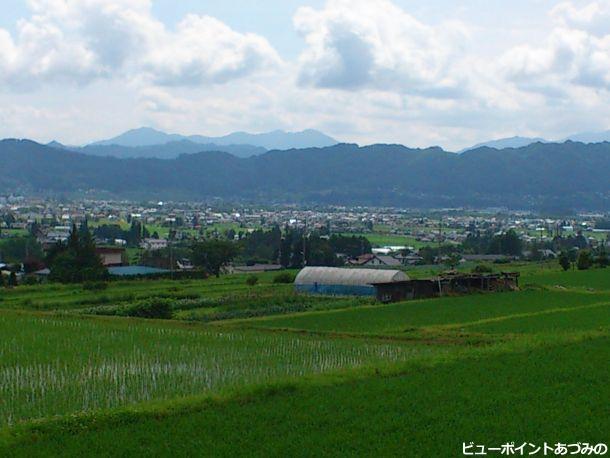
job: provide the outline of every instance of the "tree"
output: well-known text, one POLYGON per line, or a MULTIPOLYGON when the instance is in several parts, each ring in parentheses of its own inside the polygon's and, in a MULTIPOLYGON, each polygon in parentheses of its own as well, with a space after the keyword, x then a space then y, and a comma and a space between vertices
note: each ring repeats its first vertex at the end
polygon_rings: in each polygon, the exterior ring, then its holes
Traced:
POLYGON ((445 257, 444 264, 450 269, 455 269, 459 264, 462 258, 461 254, 456 253, 452 253, 445 257))
POLYGON ((590 252, 587 250, 581 250, 578 256, 577 263, 577 268, 580 270, 586 270, 590 268, 592 264, 592 258, 590 252))
POLYGON ((491 241, 488 248, 488 254, 501 254, 513 256, 520 256, 522 252, 523 244, 517 233, 512 228, 504 234, 495 236, 491 241))
POLYGON ((350 236, 352 237, 334 234, 330 237, 329 242, 335 254, 341 253, 351 257, 356 257, 364 254, 371 253, 372 249, 370 242, 366 237, 360 236, 350 236))
POLYGON ((219 278, 222 269, 232 261, 238 253, 237 245, 233 242, 222 240, 205 240, 207 241, 196 242, 192 247, 192 260, 195 265, 204 269, 219 278))
POLYGON ((94 241, 88 228, 81 227, 80 232, 74 224, 66 245, 58 244, 48 253, 47 262, 51 271, 49 278, 54 281, 67 283, 102 280, 106 278, 108 273, 96 252, 94 241))
POLYGON ((280 247, 280 252, 279 256, 280 264, 285 268, 289 267, 290 263, 291 256, 292 250, 292 239, 293 231, 287 228, 286 228, 284 236, 281 240, 280 247))
POLYGON ((561 253, 558 260, 560 265, 564 271, 568 271, 569 270, 571 266, 571 262, 568 256, 565 252, 561 252, 561 253))
POLYGON ((610 263, 606 250, 604 246, 601 246, 599 250, 598 251, 596 259, 595 258, 595 263, 601 268, 607 268, 610 263))
POLYGON ((0 256, 6 263, 15 263, 15 264, 24 262, 26 259, 31 258, 41 259, 43 256, 43 251, 41 246, 34 237, 27 235, 29 236, 17 237, 12 237, 4 240, 0 248, 0 256))

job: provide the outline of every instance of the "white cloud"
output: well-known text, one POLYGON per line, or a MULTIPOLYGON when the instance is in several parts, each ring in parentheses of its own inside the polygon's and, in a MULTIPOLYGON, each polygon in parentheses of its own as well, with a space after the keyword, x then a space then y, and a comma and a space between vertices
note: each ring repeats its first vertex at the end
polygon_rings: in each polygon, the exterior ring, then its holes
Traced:
POLYGON ((610 3, 606 1, 604 2, 593 2, 579 8, 569 1, 561 3, 552 9, 550 13, 551 17, 560 24, 567 28, 571 28, 584 30, 594 35, 603 36, 610 34, 610 3))
POLYGON ((522 45, 509 50, 500 59, 501 74, 517 85, 520 89, 543 93, 552 97, 569 97, 574 88, 579 86, 595 89, 610 89, 610 6, 594 2, 579 9, 569 2, 564 2, 553 9, 550 13, 556 24, 542 45, 522 45))
POLYGON ((100 78, 134 78, 145 79, 161 85, 195 85, 211 83, 220 83, 254 73, 279 63, 280 59, 267 40, 258 35, 238 33, 218 20, 208 16, 189 15, 173 30, 168 29, 165 25, 152 16, 150 0, 30 0, 32 17, 18 21, 14 38, 5 30, 0 29, 0 84, 28 88, 47 82, 72 82, 84 84, 100 78))
POLYGON ((283 62, 268 41, 260 35, 239 32, 211 16, 188 14, 173 27, 153 16, 150 0, 30 0, 31 15, 17 23, 12 34, 0 28, 0 136, 27 136, 47 141, 55 138, 68 143, 81 143, 110 136, 128 128, 149 125, 173 132, 221 135, 235 130, 264 131, 280 128, 290 130, 318 128, 343 141, 403 143, 414 147, 436 144, 455 149, 495 137, 522 135, 561 138, 575 131, 610 128, 609 3, 600 1, 581 6, 575 2, 564 2, 524 26, 515 5, 491 6, 483 21, 466 8, 462 16, 467 23, 447 22, 447 17, 460 17, 459 7, 431 5, 407 11, 388 0, 330 0, 321 8, 301 7, 293 17, 295 29, 306 40, 298 59, 283 62), (490 13, 508 20, 499 24, 487 23, 490 13))
POLYGON ((168 85, 195 85, 205 82, 224 82, 276 66, 280 61, 279 57, 266 39, 254 34, 241 34, 234 31, 217 19, 207 16, 188 15, 178 26, 175 33, 166 33, 156 39, 155 45, 144 60, 144 67, 150 74, 151 79, 157 84, 168 85))
POLYGON ((456 64, 461 55, 461 45, 468 40, 466 30, 460 23, 445 23, 435 27, 422 23, 388 0, 329 0, 323 9, 317 10, 307 7, 300 8, 293 19, 297 30, 306 40, 307 46, 300 58, 299 82, 303 85, 350 90, 368 88, 428 95, 434 97, 454 97, 464 90, 462 76, 456 64))

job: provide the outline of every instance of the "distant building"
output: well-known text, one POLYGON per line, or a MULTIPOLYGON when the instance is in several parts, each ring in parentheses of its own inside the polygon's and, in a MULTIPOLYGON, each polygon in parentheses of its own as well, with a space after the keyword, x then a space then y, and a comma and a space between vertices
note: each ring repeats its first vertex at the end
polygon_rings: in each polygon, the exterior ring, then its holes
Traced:
POLYGON ((357 269, 318 267, 306 267, 300 271, 295 280, 295 291, 313 294, 340 295, 373 296, 382 302, 388 302, 435 297, 450 294, 466 294, 479 291, 497 292, 502 291, 513 291, 518 289, 519 273, 509 272, 495 274, 469 274, 454 272, 431 278, 411 280, 404 272, 395 270, 357 269))
POLYGON ((176 265, 180 271, 189 271, 194 269, 194 267, 192 263, 189 259, 183 258, 181 259, 176 261, 176 265))
POLYGON ((401 266, 401 261, 392 256, 387 255, 373 254, 364 254, 348 262, 352 265, 363 267, 397 267, 401 266))
POLYGON ((151 251, 159 250, 167 248, 168 244, 167 239, 145 238, 147 239, 142 240, 141 245, 140 243, 141 248, 146 250, 151 251))
POLYGON ((125 250, 124 248, 96 247, 96 253, 100 258, 102 262, 105 267, 114 267, 123 266, 124 262, 123 261, 125 250))

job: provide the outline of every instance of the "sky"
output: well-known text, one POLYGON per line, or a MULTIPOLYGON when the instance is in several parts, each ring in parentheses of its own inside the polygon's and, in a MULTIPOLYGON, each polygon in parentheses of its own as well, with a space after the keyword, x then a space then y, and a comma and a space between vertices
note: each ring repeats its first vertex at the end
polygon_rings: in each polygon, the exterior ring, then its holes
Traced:
POLYGON ((321 130, 341 141, 360 143, 400 143, 413 147, 440 146, 453 151, 482 141, 517 135, 561 139, 576 132, 610 130, 610 1, 486 0, 449 1, 373 0, 179 0, 3 0, 0 12, 0 137, 30 138, 42 142, 57 140, 67 144, 82 144, 116 135, 133 127, 148 126, 173 133, 221 135, 234 131, 262 132, 278 129, 297 131, 310 128, 321 130))

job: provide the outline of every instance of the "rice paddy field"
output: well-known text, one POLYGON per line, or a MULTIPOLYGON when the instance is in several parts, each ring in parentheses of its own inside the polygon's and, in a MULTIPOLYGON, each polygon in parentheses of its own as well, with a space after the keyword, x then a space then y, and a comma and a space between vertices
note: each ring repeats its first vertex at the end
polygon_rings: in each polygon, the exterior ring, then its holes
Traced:
POLYGON ((493 448, 505 443, 610 442, 610 269, 561 272, 554 265, 512 265, 522 271, 521 292, 482 294, 383 304, 366 299, 296 295, 289 284, 273 283, 273 274, 260 275, 257 285, 246 285, 246 275, 187 281, 127 281, 110 283, 105 289, 70 285, 27 286, 0 291, 0 456, 462 456, 462 443, 473 441, 493 448), (163 318, 142 318, 141 310, 163 311, 163 318))

